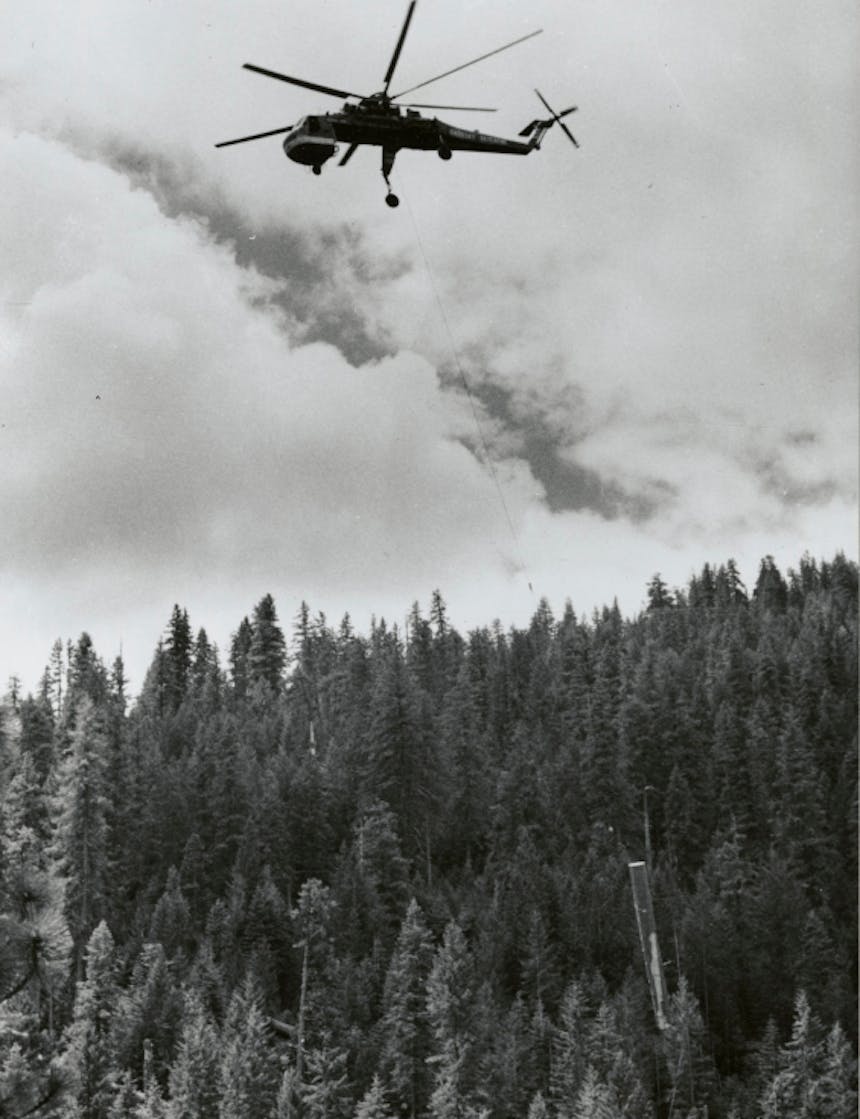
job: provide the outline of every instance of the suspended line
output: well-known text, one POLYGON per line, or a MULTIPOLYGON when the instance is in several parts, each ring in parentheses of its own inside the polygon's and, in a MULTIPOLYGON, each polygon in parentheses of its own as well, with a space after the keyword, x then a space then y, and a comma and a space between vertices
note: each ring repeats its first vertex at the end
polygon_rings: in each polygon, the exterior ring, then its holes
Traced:
MULTIPOLYGON (((401 195, 406 203, 415 236, 440 316, 447 334, 451 354, 460 379, 468 399, 483 453, 485 462, 497 490, 518 556, 520 567, 524 574, 527 571, 518 537, 480 420, 474 397, 464 369, 459 357, 456 344, 447 314, 445 310, 408 196, 403 194, 402 183, 402 176, 398 176, 401 195)), ((534 593, 531 581, 527 581, 529 590, 534 593)))

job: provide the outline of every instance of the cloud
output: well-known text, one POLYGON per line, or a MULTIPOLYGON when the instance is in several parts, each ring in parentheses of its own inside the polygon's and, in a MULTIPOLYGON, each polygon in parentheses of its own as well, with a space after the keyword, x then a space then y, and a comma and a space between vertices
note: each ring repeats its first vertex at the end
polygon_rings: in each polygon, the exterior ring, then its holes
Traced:
POLYGON ((157 152, 143 150, 120 136, 76 134, 67 138, 71 146, 85 155, 93 155, 128 177, 134 186, 149 192, 167 217, 190 217, 202 222, 213 241, 228 246, 240 266, 250 266, 265 276, 280 282, 270 291, 270 299, 288 315, 292 339, 302 342, 321 340, 337 346, 350 362, 357 364, 394 353, 391 340, 373 312, 376 293, 411 269, 405 254, 376 254, 357 226, 332 220, 323 226, 250 218, 207 179, 200 160, 187 157, 171 160, 157 152))
MULTIPOLYGON (((438 392, 435 373, 425 360, 407 353, 355 367, 333 346, 321 343, 294 345, 279 314, 278 294, 294 280, 284 277, 277 284, 241 265, 195 221, 165 219, 147 193, 132 190, 124 178, 42 139, 19 137, 4 143, 6 158, 20 170, 11 186, 15 213, 26 218, 34 192, 41 195, 15 254, 31 253, 30 264, 18 270, 11 333, 16 340, 7 371, 6 456, 18 469, 13 493, 7 489, 4 515, 29 564, 70 562, 90 547, 95 522, 100 551, 140 563, 194 544, 195 561, 208 568, 223 561, 225 547, 244 563, 256 563, 248 534, 282 540, 292 563, 291 525, 312 521, 320 550, 330 549, 356 516, 370 519, 368 533, 378 532, 416 564, 432 550, 441 511, 448 522, 481 523, 481 468, 457 440, 469 424, 462 400, 438 392), (461 481, 464 474, 478 480, 479 506, 461 481), (38 524, 28 511, 47 501, 48 516, 38 524)), ((311 570, 320 558, 312 553, 299 561, 311 570)))
MULTIPOLYGON (((4 335, 11 341, 1 360, 5 394, 0 511, 5 527, 4 576, 13 582, 26 576, 52 596, 55 588, 88 585, 98 600, 105 586, 137 584, 148 597, 154 584, 186 589, 201 579, 211 590, 224 583, 263 587, 285 582, 345 603, 355 588, 385 588, 379 607, 435 585, 448 570, 467 580, 481 577, 488 540, 508 567, 515 566, 493 479, 462 443, 473 419, 461 394, 440 391, 435 371, 423 357, 407 352, 354 366, 330 343, 294 341, 281 308, 284 287, 303 279, 274 281, 245 266, 198 221, 165 216, 150 195, 104 165, 82 159, 54 141, 6 134, 0 141, 5 162, 15 169, 6 187, 16 219, 2 230, 19 266, 4 285, 4 335)), ((521 465, 498 466, 515 517, 534 487, 521 465)))

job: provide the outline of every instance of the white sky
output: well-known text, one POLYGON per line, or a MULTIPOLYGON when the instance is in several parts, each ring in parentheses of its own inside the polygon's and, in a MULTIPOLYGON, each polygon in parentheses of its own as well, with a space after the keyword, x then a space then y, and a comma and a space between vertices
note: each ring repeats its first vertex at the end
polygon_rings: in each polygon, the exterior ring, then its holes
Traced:
POLYGON ((267 591, 288 629, 302 599, 337 623, 345 609, 364 630, 372 613, 397 621, 439 586, 456 625, 525 624, 544 594, 559 613, 567 596, 582 614, 617 597, 625 613, 638 611, 652 573, 680 586, 705 563, 735 557, 750 584, 765 553, 786 568, 803 555, 857 554, 857 13, 842 0, 596 3, 420 0, 392 87, 402 89, 541 26, 543 35, 422 91, 428 101, 498 105, 495 117, 439 112, 442 119, 512 137, 540 111, 534 85, 559 109, 576 102, 577 152, 556 129, 530 158, 402 152, 393 179, 404 205, 386 208, 377 150, 361 150, 344 170, 330 164, 319 179, 284 158, 278 137, 216 152, 214 142, 288 124, 309 111, 337 111, 339 101, 241 70, 244 61, 367 93, 379 88, 406 10, 401 0, 263 2, 94 0, 72 5, 35 1, 0 11, 0 164, 3 168, 0 297, 0 682, 15 672, 33 689, 55 640, 90 632, 107 663, 122 649, 136 690, 175 601, 226 650, 231 632, 267 591), (475 393, 466 399, 457 363, 475 393))

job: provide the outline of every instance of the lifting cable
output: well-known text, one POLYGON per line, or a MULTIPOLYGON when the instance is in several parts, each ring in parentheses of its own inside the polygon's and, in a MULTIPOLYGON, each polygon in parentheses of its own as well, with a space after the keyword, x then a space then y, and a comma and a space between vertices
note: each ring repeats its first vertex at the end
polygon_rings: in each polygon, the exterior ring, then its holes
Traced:
MULTIPOLYGON (((496 488, 514 544, 521 572, 526 573, 526 568, 519 539, 487 441, 484 434, 474 396, 460 358, 450 324, 419 230, 416 219, 407 195, 403 194, 402 179, 400 176, 399 190, 408 211, 417 243, 434 297, 448 340, 451 355, 461 383, 467 396, 483 454, 484 462, 496 488)), ((534 593, 531 581, 527 580, 529 590, 534 593)))

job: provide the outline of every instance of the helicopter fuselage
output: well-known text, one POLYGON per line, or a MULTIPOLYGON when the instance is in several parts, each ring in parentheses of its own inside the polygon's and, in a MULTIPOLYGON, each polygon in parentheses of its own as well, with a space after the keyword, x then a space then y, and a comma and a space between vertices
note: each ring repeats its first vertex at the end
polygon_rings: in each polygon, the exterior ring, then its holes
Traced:
POLYGON ((455 150, 519 154, 527 154, 535 148, 535 142, 523 142, 458 128, 436 118, 424 118, 418 111, 373 103, 360 105, 346 104, 341 112, 303 117, 287 135, 283 143, 285 154, 294 162, 318 168, 338 151, 338 144, 377 146, 394 154, 402 149, 435 150, 445 159, 455 150))
POLYGON ((337 153, 340 143, 348 146, 338 163, 344 167, 360 147, 373 145, 382 149, 381 171, 388 190, 385 200, 390 207, 399 206, 399 200, 391 189, 390 177, 397 153, 404 149, 435 150, 443 160, 449 160, 455 151, 526 155, 538 149, 547 130, 557 122, 576 146, 576 141, 561 119, 576 110, 573 106, 557 114, 536 89, 535 91, 551 117, 531 121, 518 135, 527 139, 511 139, 456 127, 436 118, 424 118, 418 109, 494 112, 493 107, 408 103, 395 104, 397 99, 493 56, 541 33, 536 30, 400 92, 390 93, 391 84, 417 2, 410 0, 405 19, 379 92, 368 95, 308 80, 246 62, 244 68, 270 78, 341 99, 346 98, 341 111, 305 116, 295 124, 220 142, 215 146, 220 148, 285 134, 283 149, 289 160, 310 167, 316 176, 321 174, 323 165, 337 153))

